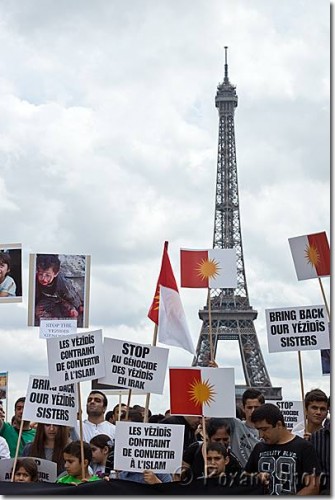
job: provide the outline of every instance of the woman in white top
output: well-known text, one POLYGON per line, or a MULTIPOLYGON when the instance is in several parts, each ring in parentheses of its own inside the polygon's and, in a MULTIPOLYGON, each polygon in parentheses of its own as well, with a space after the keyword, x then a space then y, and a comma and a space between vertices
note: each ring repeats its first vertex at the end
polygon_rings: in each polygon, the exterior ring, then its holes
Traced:
POLYGON ((10 457, 10 453, 9 448, 7 442, 4 438, 0 436, 0 459, 9 459, 10 457))

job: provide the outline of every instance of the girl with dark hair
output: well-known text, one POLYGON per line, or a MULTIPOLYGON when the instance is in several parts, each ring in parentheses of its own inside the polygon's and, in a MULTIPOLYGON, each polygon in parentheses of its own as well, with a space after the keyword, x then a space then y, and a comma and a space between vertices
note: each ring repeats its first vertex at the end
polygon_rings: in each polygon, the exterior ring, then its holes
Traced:
POLYGON ((33 441, 25 446, 22 453, 22 457, 33 457, 40 458, 52 461, 57 464, 57 474, 62 473, 65 469, 64 465, 63 452, 64 447, 69 443, 69 427, 51 424, 38 423, 35 437, 33 441))
POLYGON ((38 482, 38 470, 36 462, 31 458, 19 458, 16 463, 14 475, 14 482, 38 482))
POLYGON ((113 446, 110 436, 104 434, 100 434, 93 437, 90 441, 90 445, 92 453, 92 460, 90 465, 92 469, 93 473, 99 477, 110 476, 110 473, 113 468, 113 456, 112 452, 113 446))

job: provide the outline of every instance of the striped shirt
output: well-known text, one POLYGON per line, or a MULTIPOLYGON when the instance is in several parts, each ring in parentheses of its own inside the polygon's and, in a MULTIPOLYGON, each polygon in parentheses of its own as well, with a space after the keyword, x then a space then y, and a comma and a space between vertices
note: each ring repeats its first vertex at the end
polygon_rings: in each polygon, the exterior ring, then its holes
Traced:
POLYGON ((319 430, 315 432, 311 435, 310 441, 315 449, 322 471, 320 479, 320 491, 325 489, 330 490, 330 429, 325 427, 324 427, 319 430))

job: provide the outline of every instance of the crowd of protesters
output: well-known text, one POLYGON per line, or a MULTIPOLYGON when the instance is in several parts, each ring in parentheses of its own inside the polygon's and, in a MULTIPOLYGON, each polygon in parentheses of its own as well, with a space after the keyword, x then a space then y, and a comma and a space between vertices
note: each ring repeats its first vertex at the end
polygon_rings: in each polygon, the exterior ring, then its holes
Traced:
POLYGON ((236 407, 236 418, 207 418, 203 429, 201 418, 196 416, 170 415, 169 409, 164 414, 154 414, 139 405, 129 407, 123 403, 107 411, 108 401, 105 393, 93 389, 88 396, 86 406, 87 418, 82 423, 83 443, 79 437, 79 427, 73 428, 45 423, 32 424, 21 419, 26 398, 16 400, 12 422, 6 422, 4 411, 0 408, 0 459, 17 457, 12 475, 13 482, 38 482, 37 466, 34 457, 55 462, 57 466, 57 483, 78 485, 82 482, 119 479, 149 484, 180 481, 186 484, 206 478, 224 478, 226 486, 237 485, 243 479, 254 477, 263 485, 264 494, 330 495, 330 399, 321 389, 314 389, 306 393, 304 403, 304 420, 291 430, 287 428, 282 413, 276 405, 265 402, 263 394, 255 389, 247 389, 243 394, 241 406, 236 407), (116 471, 114 465, 115 430, 117 421, 147 422, 160 425, 177 424, 184 426, 183 456, 181 467, 175 474, 161 474, 148 469, 141 472, 116 471), (17 447, 20 434, 20 443, 17 453, 17 447))

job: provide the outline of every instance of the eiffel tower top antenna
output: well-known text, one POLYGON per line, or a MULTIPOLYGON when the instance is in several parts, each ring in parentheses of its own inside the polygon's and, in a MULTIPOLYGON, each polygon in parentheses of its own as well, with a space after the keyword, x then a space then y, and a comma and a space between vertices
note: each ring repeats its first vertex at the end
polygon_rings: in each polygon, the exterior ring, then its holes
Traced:
POLYGON ((228 72, 228 67, 227 56, 228 46, 226 46, 224 47, 225 51, 225 57, 224 74, 224 83, 229 83, 228 72))

